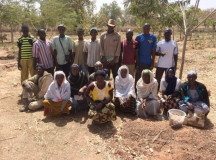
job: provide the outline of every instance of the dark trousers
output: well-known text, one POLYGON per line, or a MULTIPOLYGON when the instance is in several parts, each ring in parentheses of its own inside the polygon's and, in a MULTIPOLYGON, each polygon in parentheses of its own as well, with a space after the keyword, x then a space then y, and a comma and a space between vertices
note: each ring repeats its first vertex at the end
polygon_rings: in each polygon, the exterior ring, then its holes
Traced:
POLYGON ((160 87, 160 83, 164 72, 166 72, 167 68, 163 68, 157 67, 156 72, 156 77, 155 78, 157 79, 158 85, 158 91, 160 87))
POLYGON ((152 64, 145 64, 139 63, 139 67, 138 65, 139 71, 136 73, 135 78, 135 90, 137 93, 136 85, 139 79, 141 78, 141 74, 144 69, 150 69, 151 65, 152 64))
POLYGON ((90 75, 95 72, 95 67, 88 67, 88 69, 89 75, 90 75))
POLYGON ((115 83, 115 78, 117 75, 118 70, 119 66, 119 63, 115 63, 113 66, 109 66, 108 64, 108 66, 104 65, 104 69, 108 69, 109 71, 108 75, 110 78, 110 70, 112 70, 112 73, 114 81, 115 83))
POLYGON ((54 75, 54 67, 50 68, 44 70, 46 71, 47 71, 47 72, 52 74, 53 77, 54 75))
POLYGON ((66 77, 68 77, 70 72, 70 62, 64 65, 61 65, 57 64, 56 72, 57 71, 63 71, 65 73, 66 77))

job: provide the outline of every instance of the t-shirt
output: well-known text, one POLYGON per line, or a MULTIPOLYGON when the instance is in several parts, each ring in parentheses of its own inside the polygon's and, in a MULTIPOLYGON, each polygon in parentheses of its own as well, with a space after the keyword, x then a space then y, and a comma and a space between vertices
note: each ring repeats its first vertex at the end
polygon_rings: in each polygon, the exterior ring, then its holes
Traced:
POLYGON ((178 55, 178 46, 177 42, 171 39, 170 41, 163 40, 159 42, 158 41, 156 52, 160 52, 160 53, 164 52, 168 53, 166 55, 162 56, 160 56, 158 60, 157 67, 163 68, 167 68, 174 67, 174 55, 178 55))
POLYGON ((92 82, 88 87, 85 94, 87 96, 91 96, 94 102, 95 101, 102 101, 105 99, 103 98, 109 97, 113 97, 113 88, 112 88, 110 83, 107 81, 105 81, 106 83, 105 87, 103 89, 99 89, 96 84, 96 82, 92 82))
POLYGON ((130 65, 136 64, 135 63, 135 56, 137 48, 137 46, 138 42, 134 40, 133 40, 130 42, 126 41, 128 40, 124 40, 121 42, 121 46, 123 53, 123 64, 130 65))
POLYGON ((146 64, 151 64, 152 62, 151 56, 152 54, 152 49, 156 49, 157 45, 157 40, 156 36, 152 34, 146 35, 145 36, 142 32, 142 34, 137 35, 135 39, 138 43, 138 49, 139 63, 146 64))
POLYGON ((42 64, 43 65, 45 69, 52 68, 53 66, 53 62, 52 49, 52 45, 51 41, 48 40, 44 41, 43 41, 39 39, 39 40, 36 41, 33 45, 32 52, 32 56, 36 58, 39 58, 40 64, 42 64))
POLYGON ((30 59, 34 58, 32 56, 32 47, 33 43, 37 40, 35 38, 29 35, 28 37, 23 37, 23 36, 18 39, 17 43, 18 47, 21 47, 21 57, 19 58, 24 59, 30 59))
POLYGON ((85 42, 83 51, 86 52, 88 52, 87 63, 88 66, 90 67, 94 67, 96 62, 99 61, 101 61, 100 52, 100 41, 101 40, 97 39, 94 41, 93 41, 90 39, 85 42))
POLYGON ((53 39, 52 43, 52 47, 53 51, 55 48, 57 51, 57 62, 60 66, 61 65, 67 64, 67 61, 65 59, 65 55, 69 55, 71 53, 68 51, 73 49, 73 44, 71 38, 69 36, 65 35, 65 38, 60 38, 59 40, 59 34, 57 37, 56 35, 53 39), (61 45, 62 42, 62 47, 61 45), (62 48, 63 45, 63 50, 62 48), (61 40, 61 44, 60 42, 61 40))
POLYGON ((86 40, 82 40, 82 41, 77 40, 75 41, 74 42, 74 51, 72 52, 75 52, 75 56, 74 63, 80 65, 84 65, 84 51, 83 53, 84 45, 86 40))
MULTIPOLYGON (((164 80, 166 79, 162 79, 160 83, 160 91, 165 92, 166 92, 166 87, 167 89, 168 83, 164 80)), ((181 80, 179 79, 177 79, 175 90, 175 91, 179 91, 180 90, 181 80)))

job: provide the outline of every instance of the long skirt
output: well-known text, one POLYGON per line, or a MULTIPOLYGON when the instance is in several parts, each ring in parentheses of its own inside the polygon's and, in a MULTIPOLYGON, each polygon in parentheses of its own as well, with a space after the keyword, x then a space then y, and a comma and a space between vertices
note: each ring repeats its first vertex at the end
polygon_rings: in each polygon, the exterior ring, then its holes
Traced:
POLYGON ((116 116, 115 107, 113 103, 109 103, 107 104, 106 104, 104 108, 100 110, 95 110, 95 106, 94 105, 90 105, 90 109, 88 113, 89 118, 100 124, 105 123, 109 121, 113 121, 116 120, 116 116))
POLYGON ((126 104, 125 104, 125 108, 120 106, 120 102, 117 96, 116 98, 115 96, 115 100, 114 98, 116 108, 118 108, 121 112, 128 113, 132 113, 134 116, 136 114, 135 110, 136 106, 136 99, 133 97, 131 97, 131 101, 129 106, 126 106, 126 104))
MULTIPOLYGON (((195 111, 200 113, 205 114, 209 112, 209 108, 207 104, 201 101, 196 101, 198 102, 190 102, 194 107, 195 105, 194 109, 195 111)), ((179 109, 185 112, 186 113, 188 113, 188 106, 183 101, 179 101, 179 109)))
POLYGON ((137 114, 137 116, 146 118, 147 117, 146 113, 150 115, 157 115, 159 111, 160 106, 158 101, 156 100, 151 100, 147 102, 145 108, 145 110, 142 109, 142 103, 139 101, 137 101, 136 110, 135 110, 137 114))
POLYGON ((167 102, 166 101, 165 99, 161 98, 160 103, 162 107, 166 110, 173 109, 179 109, 179 103, 178 105, 179 101, 179 97, 174 97, 173 99, 167 102))
POLYGON ((64 100, 59 102, 55 102, 51 100, 45 99, 42 103, 42 104, 44 107, 44 116, 61 116, 63 113, 70 114, 68 107, 72 105, 72 102, 69 100, 64 100))

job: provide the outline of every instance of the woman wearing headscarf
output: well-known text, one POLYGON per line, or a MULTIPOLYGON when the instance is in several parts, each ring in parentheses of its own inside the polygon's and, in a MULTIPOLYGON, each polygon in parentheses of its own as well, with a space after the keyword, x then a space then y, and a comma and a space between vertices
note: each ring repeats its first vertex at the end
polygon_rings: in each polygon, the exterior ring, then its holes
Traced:
POLYGON ((50 85, 47 92, 44 97, 45 99, 42 103, 42 104, 45 108, 44 109, 44 116, 60 116, 64 113, 70 114, 69 113, 68 107, 72 105, 72 100, 70 97, 70 85, 68 81, 67 82, 66 77, 63 71, 56 71, 54 74, 54 80, 50 85))
POLYGON ((181 82, 181 80, 176 77, 175 76, 175 71, 174 67, 173 67, 166 69, 166 74, 164 79, 161 80, 160 86, 160 90, 162 93, 162 97, 160 101, 162 107, 163 105, 164 109, 165 112, 169 110, 170 109, 178 109, 179 107, 178 103, 179 101, 179 93, 181 82))
POLYGON ((72 64, 71 66, 71 70, 69 76, 68 75, 68 80, 70 84, 71 92, 71 96, 73 101, 72 108, 75 112, 80 110, 88 108, 88 103, 85 98, 84 93, 87 88, 88 84, 88 78, 86 74, 81 69, 79 72, 79 66, 76 64, 72 64))
POLYGON ((197 77, 197 73, 194 71, 189 71, 187 75, 187 77, 188 81, 184 83, 181 84, 180 89, 180 95, 181 101, 179 101, 179 108, 185 112, 186 112, 187 114, 188 110, 193 110, 197 112, 202 113, 207 115, 210 110, 210 104, 208 92, 205 85, 201 83, 196 81, 197 77))
POLYGON ((153 73, 150 70, 146 69, 147 70, 143 70, 141 74, 141 77, 137 83, 137 95, 139 100, 137 102, 136 110, 137 116, 144 117, 146 118, 147 117, 146 113, 150 115, 154 115, 156 119, 159 109, 158 95, 157 93, 158 91, 158 85, 157 81, 154 77, 153 73))
POLYGON ((118 69, 118 75, 115 80, 115 104, 120 110, 120 111, 134 114, 134 115, 136 114, 135 110, 136 104, 136 96, 134 88, 133 78, 132 75, 129 74, 129 70, 127 66, 125 64, 118 69))
POLYGON ((86 98, 90 103, 90 109, 88 114, 90 119, 100 124, 105 123, 109 121, 113 121, 116 120, 115 106, 114 105, 111 101, 112 101, 113 95, 113 89, 108 81, 105 81, 105 75, 104 71, 99 70, 95 73, 95 77, 96 81, 91 83, 88 87, 86 93, 85 92, 86 98))
POLYGON ((95 64, 95 72, 90 75, 89 78, 89 84, 94 81, 96 81, 95 78, 95 73, 97 70, 101 70, 105 72, 106 73, 105 80, 109 80, 108 73, 107 74, 108 70, 106 69, 103 70, 103 64, 99 61, 98 60, 95 64))

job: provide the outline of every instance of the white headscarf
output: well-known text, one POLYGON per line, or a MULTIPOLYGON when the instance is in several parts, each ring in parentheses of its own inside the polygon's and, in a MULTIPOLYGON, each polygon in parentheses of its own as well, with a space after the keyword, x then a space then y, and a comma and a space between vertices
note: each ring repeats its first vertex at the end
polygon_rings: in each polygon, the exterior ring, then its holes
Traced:
POLYGON ((158 83, 156 79, 154 78, 154 74, 149 70, 143 70, 141 76, 141 77, 138 81, 136 86, 137 88, 137 94, 138 98, 147 98, 147 97, 151 98, 158 99, 158 94, 157 96, 158 88, 158 83), (142 78, 144 73, 146 73, 150 75, 150 83, 146 84, 146 82, 145 84, 142 78))
POLYGON ((45 99, 49 99, 53 101, 58 102, 64 100, 70 100, 71 91, 69 82, 66 79, 66 77, 63 71, 56 71, 54 74, 54 80, 50 85, 47 92, 44 97, 45 99), (56 79, 57 74, 58 75, 64 75, 64 79, 61 85, 62 86, 58 86, 56 79))
POLYGON ((132 96, 132 97, 136 98, 136 96, 134 88, 133 77, 129 74, 129 70, 127 66, 124 65, 122 66, 118 69, 118 75, 115 79, 115 97, 121 97, 123 101, 124 102, 125 102, 128 95, 131 94, 132 96), (127 74, 125 78, 122 78, 121 75, 121 71, 122 69, 126 69, 127 70, 127 74))

